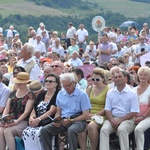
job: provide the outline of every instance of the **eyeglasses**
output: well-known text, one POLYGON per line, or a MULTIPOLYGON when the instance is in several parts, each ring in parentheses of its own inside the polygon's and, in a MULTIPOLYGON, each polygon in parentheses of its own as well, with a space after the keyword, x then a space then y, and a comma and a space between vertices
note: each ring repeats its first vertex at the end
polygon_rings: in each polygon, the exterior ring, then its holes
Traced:
POLYGON ((71 82, 71 83, 67 85, 63 85, 63 87, 68 87, 69 88, 73 82, 71 82))
POLYGON ((52 83, 56 81, 49 80, 45 80, 45 83, 52 83))
POLYGON ((58 65, 53 65, 50 67, 55 68, 53 67, 57 68, 58 67, 62 67, 58 65))
POLYGON ((19 73, 20 72, 13 72, 13 75, 15 75, 19 73))
POLYGON ((128 56, 124 56, 124 58, 128 58, 128 56))
POLYGON ((92 78, 92 81, 97 81, 98 82, 102 80, 99 78, 94 79, 96 78, 92 78))

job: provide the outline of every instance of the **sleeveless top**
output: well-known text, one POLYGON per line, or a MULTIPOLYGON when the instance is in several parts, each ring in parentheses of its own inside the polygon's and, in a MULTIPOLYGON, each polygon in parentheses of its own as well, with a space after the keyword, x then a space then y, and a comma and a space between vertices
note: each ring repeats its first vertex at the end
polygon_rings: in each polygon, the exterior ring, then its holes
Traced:
POLYGON ((90 97, 91 104, 92 106, 91 113, 94 114, 104 109, 105 107, 106 95, 109 88, 107 85, 101 92, 102 93, 100 93, 96 96, 94 96, 92 92, 92 88, 91 86, 90 97))

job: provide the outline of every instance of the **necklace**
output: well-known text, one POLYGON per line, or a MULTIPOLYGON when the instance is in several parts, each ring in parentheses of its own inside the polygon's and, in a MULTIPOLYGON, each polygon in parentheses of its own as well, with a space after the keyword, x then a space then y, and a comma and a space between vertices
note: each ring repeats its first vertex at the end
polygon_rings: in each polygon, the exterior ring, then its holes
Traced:
POLYGON ((50 97, 52 97, 52 95, 47 96, 49 95, 44 95, 49 98, 50 97))

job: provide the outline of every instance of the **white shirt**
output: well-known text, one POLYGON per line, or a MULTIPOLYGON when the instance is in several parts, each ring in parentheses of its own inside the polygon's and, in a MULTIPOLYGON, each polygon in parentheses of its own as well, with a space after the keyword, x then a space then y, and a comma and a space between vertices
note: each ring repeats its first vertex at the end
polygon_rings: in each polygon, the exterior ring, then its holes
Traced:
MULTIPOLYGON (((89 35, 87 30, 86 29, 80 30, 82 29, 78 29, 76 33, 77 37, 78 35, 78 40, 79 42, 83 42, 85 39, 85 37, 89 35)), ((86 41, 83 43, 86 44, 86 41)))
POLYGON ((66 35, 66 38, 70 38, 74 37, 75 34, 76 36, 76 31, 75 27, 71 26, 72 27, 68 28, 66 35))
POLYGON ((68 64, 75 67, 82 66, 84 64, 82 62, 79 58, 73 59, 72 58, 68 60, 68 64))
POLYGON ((0 107, 5 107, 6 105, 6 103, 11 92, 11 91, 6 85, 1 82, 0 83, 0 90, 1 88, 0 93, 0 107))
POLYGON ((34 49, 37 43, 36 37, 34 40, 34 38, 30 38, 28 42, 34 46, 34 49))
MULTIPOLYGON (((148 51, 148 45, 146 43, 142 44, 140 43, 136 46, 135 53, 140 54, 141 53, 141 49, 144 48, 147 53, 148 51)), ((139 58, 136 57, 135 62, 139 62, 140 61, 139 58)))
POLYGON ((52 52, 56 52, 57 53, 61 56, 64 57, 64 48, 61 46, 57 46, 59 47, 54 47, 52 48, 52 52))
MULTIPOLYGON (((36 35, 41 35, 42 37, 42 30, 39 28, 38 27, 36 35)), ((47 30, 44 29, 44 31, 46 31, 46 36, 49 40, 49 35, 47 30)))
POLYGON ((7 35, 5 35, 9 38, 13 38, 13 31, 9 29, 8 30, 7 35))
POLYGON ((0 27, 0 33, 3 33, 3 29, 4 28, 0 27))
POLYGON ((35 47, 35 51, 40 51, 42 53, 46 53, 46 48, 44 43, 40 41, 39 43, 36 43, 35 47))
POLYGON ((121 92, 119 92, 116 86, 113 88, 109 90, 108 91, 106 97, 105 110, 111 111, 113 116, 116 117, 123 117, 132 112, 139 112, 139 107, 138 96, 133 89, 131 89, 127 84, 121 92))
MULTIPOLYGON (((36 62, 35 64, 31 70, 30 75, 30 79, 33 80, 38 80, 38 77, 40 73, 40 68, 38 64, 36 62)), ((31 58, 25 61, 22 59, 21 58, 21 62, 19 66, 24 67, 32 60, 33 60, 32 56, 31 58)))

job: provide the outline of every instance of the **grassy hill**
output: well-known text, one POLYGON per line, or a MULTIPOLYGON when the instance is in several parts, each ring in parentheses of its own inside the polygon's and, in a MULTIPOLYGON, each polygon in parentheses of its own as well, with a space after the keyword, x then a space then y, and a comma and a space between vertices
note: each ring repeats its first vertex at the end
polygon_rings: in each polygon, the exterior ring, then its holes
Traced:
POLYGON ((44 6, 40 6, 36 5, 32 2, 25 0, 0 0, 0 14, 4 17, 8 16, 10 14, 19 14, 26 15, 31 14, 34 16, 48 15, 55 16, 53 15, 60 16, 66 16, 70 15, 73 16, 77 16, 81 18, 83 18, 91 13, 95 14, 108 11, 117 12, 121 13, 128 17, 146 17, 150 15, 150 8, 150 4, 143 3, 130 1, 128 0, 82 0, 86 2, 86 3, 91 2, 95 3, 97 7, 93 7, 89 10, 81 9, 76 8, 76 7, 69 9, 60 9, 62 8, 57 9, 51 8, 44 6))

